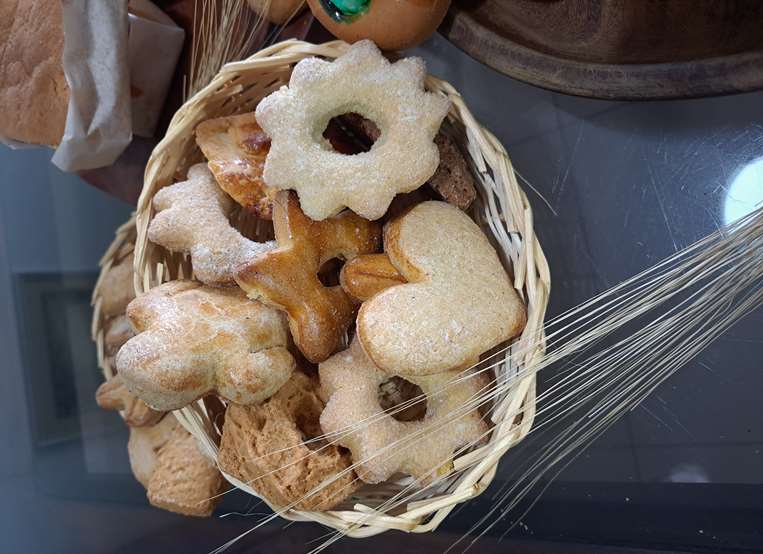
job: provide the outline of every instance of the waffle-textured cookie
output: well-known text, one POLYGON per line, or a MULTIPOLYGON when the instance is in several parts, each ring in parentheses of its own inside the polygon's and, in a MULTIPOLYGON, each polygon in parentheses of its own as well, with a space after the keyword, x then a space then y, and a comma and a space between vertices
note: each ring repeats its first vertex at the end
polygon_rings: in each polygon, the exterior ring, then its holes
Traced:
POLYGON ((347 469, 351 466, 350 454, 335 445, 328 445, 324 442, 305 443, 306 440, 321 436, 319 418, 324 406, 317 393, 317 384, 309 376, 296 371, 291 380, 266 402, 259 406, 231 406, 227 410, 218 459, 219 466, 222 470, 251 487, 272 505, 280 508, 291 507, 302 510, 328 510, 349 496, 358 486, 354 471, 347 469))

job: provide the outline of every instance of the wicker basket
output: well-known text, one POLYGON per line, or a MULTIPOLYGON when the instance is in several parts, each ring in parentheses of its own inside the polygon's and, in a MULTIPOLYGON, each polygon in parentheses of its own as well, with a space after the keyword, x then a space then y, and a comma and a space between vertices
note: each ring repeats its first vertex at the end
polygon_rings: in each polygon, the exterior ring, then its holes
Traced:
MULTIPOLYGON (((210 84, 185 103, 174 116, 165 137, 155 148, 146 168, 144 186, 136 211, 135 286, 139 293, 169 280, 192 276, 191 261, 182 255, 172 254, 147 240, 147 231, 154 214, 152 199, 158 190, 184 177, 189 166, 203 159, 194 141, 194 127, 206 119, 254 110, 260 99, 287 83, 294 65, 305 57, 316 56, 333 59, 345 52, 349 45, 340 41, 318 45, 292 40, 273 45, 244 61, 227 64, 210 84)), ((429 90, 446 95, 452 102, 448 122, 474 170, 480 195, 471 214, 493 240, 514 278, 515 286, 528 305, 528 323, 523 333, 511 348, 517 355, 505 358, 495 371, 498 380, 515 375, 544 353, 543 323, 550 286, 550 276, 545 258, 533 230, 532 212, 526 197, 520 188, 508 157, 500 142, 476 121, 457 91, 448 83, 429 76, 425 83, 429 90)), ((480 494, 494 478, 500 457, 528 433, 535 414, 535 376, 531 373, 517 381, 510 393, 496 402, 491 413, 495 427, 487 444, 454 459, 454 466, 462 471, 422 497, 417 497, 393 515, 376 510, 381 501, 402 489, 405 481, 363 487, 347 501, 334 510, 323 512, 284 510, 281 515, 288 520, 315 521, 354 537, 370 536, 392 529, 414 532, 433 531, 455 506, 480 494)), ((220 429, 216 428, 199 402, 175 413, 179 420, 195 435, 204 451, 216 460, 220 429)), ((259 230, 248 221, 233 214, 232 219, 246 235, 257 236, 259 230)), ((250 487, 226 475, 232 484, 256 496, 250 487)))
POLYGON ((101 286, 105 276, 112 266, 117 265, 134 251, 134 246, 136 238, 136 229, 134 215, 117 229, 114 239, 99 262, 100 272, 92 293, 91 302, 93 309, 91 325, 91 338, 95 342, 97 350, 97 362, 106 380, 110 379, 115 373, 108 359, 105 355, 104 342, 107 320, 101 312, 102 296, 101 286))

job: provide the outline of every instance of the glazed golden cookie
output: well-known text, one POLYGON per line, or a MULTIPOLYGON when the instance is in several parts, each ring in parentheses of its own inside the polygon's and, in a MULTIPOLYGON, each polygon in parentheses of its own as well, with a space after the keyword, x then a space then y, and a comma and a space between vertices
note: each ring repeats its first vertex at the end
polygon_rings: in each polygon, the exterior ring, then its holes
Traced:
POLYGON ((305 441, 321 435, 319 418, 324 405, 316 393, 317 384, 305 374, 296 371, 290 381, 261 406, 230 406, 226 414, 218 459, 221 470, 250 486, 270 504, 278 508, 291 507, 301 510, 329 510, 348 496, 358 487, 354 472, 348 469, 351 464, 350 455, 337 446, 319 442, 307 445, 305 441))
POLYGON ((154 426, 164 417, 165 412, 156 411, 128 391, 119 375, 115 375, 100 385, 96 392, 96 403, 101 409, 120 411, 126 424, 132 427, 154 426))
POLYGON ((212 119, 203 122, 196 127, 196 141, 208 161, 208 166, 220 187, 232 197, 237 203, 265 219, 270 219, 271 215, 270 201, 267 196, 268 188, 262 177, 266 157, 270 147, 270 140, 257 123, 254 112, 240 115, 212 119))
POLYGON ((468 403, 475 403, 480 395, 486 393, 489 380, 482 374, 455 371, 426 376, 406 376, 407 380, 420 387, 426 398, 426 412, 422 421, 399 421, 389 414, 383 412, 379 400, 379 389, 391 376, 376 368, 355 339, 349 349, 333 356, 321 364, 319 370, 322 389, 329 399, 320 419, 321 426, 327 437, 350 449, 359 477, 367 483, 380 483, 398 472, 409 474, 425 485, 452 469, 452 456, 459 448, 470 446, 483 439, 488 428, 476 408, 468 409, 468 403))
POLYGON ((427 375, 462 366, 493 347, 520 333, 526 322, 525 308, 492 246, 477 225, 465 214, 450 204, 430 200, 418 205, 405 214, 387 224, 384 231, 384 249, 392 264, 408 282, 383 290, 361 306, 357 320, 357 332, 363 348, 377 366, 391 374, 412 375, 427 375))
POLYGON ((193 437, 179 424, 174 416, 168 416, 155 426, 131 428, 128 449, 131 467, 136 479, 146 488, 149 501, 154 506, 180 514, 205 517, 211 514, 220 498, 214 498, 221 491, 223 484, 222 476, 213 463, 200 452, 193 437))
POLYGON ((333 62, 307 57, 295 65, 289 84, 263 99, 256 108, 257 121, 272 140, 264 171, 266 184, 279 189, 293 189, 297 191, 303 211, 313 220, 322 220, 338 213, 346 206, 369 221, 383 217, 395 194, 411 191, 423 185, 434 173, 438 165, 438 151, 433 140, 450 105, 447 97, 424 90, 425 66, 421 58, 406 58, 391 64, 371 41, 360 41, 333 62), (369 152, 346 156, 333 150, 321 134, 332 118, 345 113, 356 113, 372 121, 379 127, 381 134, 369 152))
POLYGON ((153 205, 158 212, 148 228, 149 239, 173 252, 190 253, 195 276, 209 286, 232 284, 235 270, 239 265, 274 247, 274 242, 260 243, 247 239, 231 226, 228 216, 233 206, 232 200, 217 184, 206 164, 196 164, 189 169, 187 181, 176 183, 161 190, 154 196, 153 205))
POLYGON ((340 273, 340 283, 343 289, 350 297, 359 302, 366 301, 378 293, 390 287, 402 284, 407 282, 391 262, 385 253, 379 254, 370 254, 358 256, 344 264, 340 273))
POLYGON ((127 313, 137 334, 120 349, 115 363, 123 382, 132 393, 158 411, 168 411, 180 408, 213 391, 234 403, 247 404, 258 403, 274 394, 289 378, 296 363, 287 349, 288 331, 285 319, 278 311, 246 298, 245 294, 237 288, 210 288, 193 281, 171 281, 153 289, 137 298, 128 306, 127 313))
POLYGON ((288 314, 290 330, 296 345, 309 361, 316 362, 324 360, 337 349, 354 316, 354 305, 340 286, 327 287, 317 278, 321 265, 334 258, 350 259, 358 255, 378 251, 381 232, 379 224, 368 221, 349 211, 319 222, 310 219, 302 212, 295 194, 284 191, 276 195, 273 205, 273 220, 278 248, 259 256, 241 269, 236 276, 237 283, 252 298, 283 310, 288 314))

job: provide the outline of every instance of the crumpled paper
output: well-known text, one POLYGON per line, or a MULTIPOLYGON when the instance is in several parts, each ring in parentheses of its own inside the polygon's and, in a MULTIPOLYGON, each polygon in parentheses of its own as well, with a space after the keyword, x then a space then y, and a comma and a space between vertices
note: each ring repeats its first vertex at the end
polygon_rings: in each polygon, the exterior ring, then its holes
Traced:
POLYGON ((98 167, 111 164, 131 141, 132 133, 127 55, 128 22, 126 2, 95 0, 63 0, 62 9, 64 35, 63 66, 70 93, 64 136, 52 159, 53 163, 64 171, 73 171, 98 167))
POLYGON ((148 0, 129 0, 129 12, 128 62, 131 84, 132 128, 135 135, 146 137, 153 137, 184 42, 185 31, 175 24, 171 18, 148 0))
POLYGON ((52 159, 53 163, 65 171, 77 171, 107 166, 115 161, 131 141, 133 133, 145 136, 152 135, 183 44, 184 32, 148 0, 131 0, 128 18, 128 2, 117 0, 62 0, 64 39, 63 68, 70 90, 70 96, 64 135, 52 159))

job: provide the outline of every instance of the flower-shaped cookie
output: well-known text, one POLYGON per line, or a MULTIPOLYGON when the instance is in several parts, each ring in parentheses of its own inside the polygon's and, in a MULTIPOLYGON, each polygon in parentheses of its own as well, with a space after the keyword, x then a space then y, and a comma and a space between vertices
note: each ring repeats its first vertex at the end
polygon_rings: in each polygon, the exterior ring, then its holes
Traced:
POLYGON ((149 226, 148 235, 150 240, 174 252, 190 253, 195 277, 209 285, 233 284, 233 272, 237 266, 274 247, 273 242, 261 243, 247 239, 231 226, 228 216, 234 204, 230 197, 218 186, 206 164, 196 164, 188 170, 188 179, 160 190, 154 197, 153 204, 158 213, 149 226))
POLYGON ((422 185, 434 174, 439 162, 438 150, 433 140, 449 107, 449 101, 444 96, 424 91, 425 66, 421 58, 406 58, 392 64, 386 60, 372 42, 366 40, 355 43, 344 55, 331 62, 309 57, 300 61, 293 70, 289 84, 262 100, 256 110, 257 120, 272 141, 264 171, 265 183, 278 189, 294 189, 298 192, 303 211, 314 220, 325 219, 348 207, 366 219, 374 220, 383 216, 396 193, 412 191, 422 185), (334 151, 321 136, 331 118, 346 113, 357 113, 375 122, 382 133, 369 152, 346 156, 334 151))
POLYGON ((407 473, 426 484, 449 470, 452 454, 460 448, 473 445, 485 437, 488 428, 476 408, 482 395, 486 394, 489 381, 485 374, 454 371, 427 376, 407 377, 410 382, 419 386, 426 397, 426 413, 422 421, 399 421, 389 414, 383 413, 379 400, 379 388, 392 377, 378 369, 362 350, 356 339, 349 349, 337 354, 320 364, 320 378, 324 393, 330 397, 320 419, 322 429, 330 438, 351 450, 359 477, 369 483, 377 483, 387 479, 397 472, 407 473))
POLYGON ((116 359, 117 370, 128 390, 156 410, 167 411, 180 408, 210 392, 215 392, 234 403, 249 404, 260 402, 274 394, 289 378, 296 363, 287 349, 288 333, 285 319, 281 313, 258 302, 247 299, 243 291, 236 288, 210 288, 193 281, 171 281, 153 289, 136 299, 128 306, 127 314, 138 334, 121 348, 116 359))

